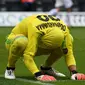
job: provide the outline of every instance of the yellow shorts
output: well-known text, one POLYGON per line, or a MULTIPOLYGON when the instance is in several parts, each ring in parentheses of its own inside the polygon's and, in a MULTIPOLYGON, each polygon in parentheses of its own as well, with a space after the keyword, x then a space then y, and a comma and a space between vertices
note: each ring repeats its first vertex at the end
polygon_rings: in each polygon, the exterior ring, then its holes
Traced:
POLYGON ((60 47, 61 47, 62 44, 64 40, 64 32, 63 34, 62 30, 58 29, 53 28, 55 29, 49 31, 44 35, 42 37, 39 43, 39 47, 47 49, 54 49, 60 47))

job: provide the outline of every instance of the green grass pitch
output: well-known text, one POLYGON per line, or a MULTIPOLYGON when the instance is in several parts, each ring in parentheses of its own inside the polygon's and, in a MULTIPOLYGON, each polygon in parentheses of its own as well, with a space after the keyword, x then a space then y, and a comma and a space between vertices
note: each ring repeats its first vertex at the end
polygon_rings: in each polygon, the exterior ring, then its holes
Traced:
MULTIPOLYGON (((70 74, 67 68, 63 57, 58 61, 59 62, 54 63, 53 67, 63 73, 67 75, 67 78, 58 78, 58 81, 54 82, 49 83, 51 82, 46 83, 44 82, 40 82, 36 80, 35 79, 33 76, 28 70, 25 66, 23 62, 23 60, 21 57, 19 60, 16 64, 16 68, 15 73, 17 78, 14 80, 10 80, 4 79, 4 72, 6 67, 7 61, 8 53, 5 47, 5 39, 6 37, 10 32, 12 28, 13 27, 5 27, 7 28, 0 27, 0 85, 78 85, 82 84, 80 85, 85 85, 85 81, 73 81, 69 79, 70 74)), ((71 26, 70 31, 72 34, 74 38, 74 54, 76 59, 77 67, 78 71, 84 73, 85 73, 85 28, 83 27, 72 27, 71 26)), ((47 57, 45 56, 38 56, 40 57, 35 57, 35 61, 38 66, 38 67, 45 61, 47 57)))

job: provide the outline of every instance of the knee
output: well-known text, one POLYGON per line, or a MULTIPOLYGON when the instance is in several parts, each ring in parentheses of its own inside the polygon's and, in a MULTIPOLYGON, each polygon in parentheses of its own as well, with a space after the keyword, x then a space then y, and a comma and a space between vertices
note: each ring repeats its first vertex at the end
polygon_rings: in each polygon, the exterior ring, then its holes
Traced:
POLYGON ((12 46, 13 49, 14 47, 14 50, 18 50, 19 53, 20 51, 20 53, 24 51, 27 45, 28 41, 29 40, 25 37, 18 37, 20 38, 16 38, 13 43, 12 46))
POLYGON ((20 38, 15 41, 17 46, 18 47, 24 49, 26 48, 28 42, 27 38, 20 38))

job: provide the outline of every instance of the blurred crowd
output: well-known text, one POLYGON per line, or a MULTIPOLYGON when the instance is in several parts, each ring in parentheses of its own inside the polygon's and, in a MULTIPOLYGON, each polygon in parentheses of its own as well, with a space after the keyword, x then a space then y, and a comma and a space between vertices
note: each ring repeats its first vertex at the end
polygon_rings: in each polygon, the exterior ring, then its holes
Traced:
MULTIPOLYGON (((57 7, 57 5, 61 4, 62 1, 63 4, 63 2, 66 4, 68 3, 66 1, 65 3, 64 0, 59 0, 61 1, 58 0, 0 0, 0 11, 49 11, 57 7), (56 3, 56 7, 55 5, 56 3)), ((72 4, 71 11, 85 11, 85 0, 72 0, 72 4)), ((65 11, 65 7, 67 7, 63 5, 59 7, 63 8, 62 9, 62 11, 65 11)))

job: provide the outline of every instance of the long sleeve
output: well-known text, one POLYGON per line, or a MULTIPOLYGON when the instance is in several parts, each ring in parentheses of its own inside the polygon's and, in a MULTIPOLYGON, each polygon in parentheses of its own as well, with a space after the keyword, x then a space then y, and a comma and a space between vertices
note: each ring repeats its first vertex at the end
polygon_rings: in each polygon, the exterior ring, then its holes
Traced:
POLYGON ((73 52, 73 42, 71 34, 68 34, 66 37, 66 46, 68 50, 68 52, 65 56, 65 61, 66 59, 67 66, 74 65, 76 65, 76 63, 73 52))
POLYGON ((39 71, 36 64, 35 65, 34 59, 33 59, 37 50, 38 39, 38 35, 39 36, 37 32, 33 30, 32 29, 29 33, 28 31, 28 44, 25 51, 24 52, 24 62, 27 67, 32 73, 33 74, 39 71))

